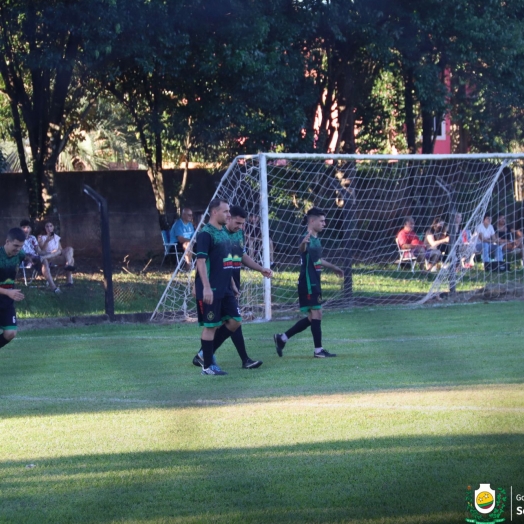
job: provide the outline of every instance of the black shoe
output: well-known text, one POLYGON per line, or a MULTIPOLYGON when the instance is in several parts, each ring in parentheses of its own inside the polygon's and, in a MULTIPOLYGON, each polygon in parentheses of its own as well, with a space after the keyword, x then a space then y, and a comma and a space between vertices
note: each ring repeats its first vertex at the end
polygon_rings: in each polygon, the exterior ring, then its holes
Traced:
POLYGON ((201 357, 198 352, 193 359, 192 362, 195 366, 203 368, 204 364, 204 361, 202 357, 201 357))
POLYGON ((319 353, 315 352, 314 355, 315 358, 322 358, 335 357, 338 355, 331 353, 330 353, 324 349, 322 349, 319 353))
POLYGON ((276 334, 273 336, 275 344, 276 350, 276 351, 279 357, 282 357, 283 353, 282 353, 286 343, 282 339, 282 334, 276 334))
POLYGON ((249 358, 242 364, 242 368, 247 369, 255 369, 261 366, 264 363, 261 361, 254 361, 249 358))

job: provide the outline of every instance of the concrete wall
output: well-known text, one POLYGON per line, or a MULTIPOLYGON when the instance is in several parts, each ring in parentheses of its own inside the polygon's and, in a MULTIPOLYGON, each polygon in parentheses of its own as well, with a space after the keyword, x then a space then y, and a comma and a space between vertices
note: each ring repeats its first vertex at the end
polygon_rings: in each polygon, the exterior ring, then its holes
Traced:
MULTIPOLYGON (((145 171, 86 171, 82 172, 61 172, 56 174, 57 210, 49 217, 57 222, 63 246, 72 245, 79 258, 98 258, 101 252, 99 211, 96 202, 83 192, 83 185, 87 184, 107 200, 110 216, 110 231, 113 260, 122 260, 127 254, 134 258, 146 259, 155 254, 163 253, 158 216, 150 183, 145 171)), ((19 173, 0 173, 0 236, 4 236, 8 229, 17 226, 22 218, 27 218, 28 202, 23 175, 19 173)), ((204 211, 213 195, 219 176, 213 176, 204 170, 192 170, 189 174, 183 203, 193 208, 198 218, 204 211)), ((173 199, 182 180, 182 170, 164 171, 164 183, 166 191, 166 209, 168 220, 171 224, 176 217, 173 199)))

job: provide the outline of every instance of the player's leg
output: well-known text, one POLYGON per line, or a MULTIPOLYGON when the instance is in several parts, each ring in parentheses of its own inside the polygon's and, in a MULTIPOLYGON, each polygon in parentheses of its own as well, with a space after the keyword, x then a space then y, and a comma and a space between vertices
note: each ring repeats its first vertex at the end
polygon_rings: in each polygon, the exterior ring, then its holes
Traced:
POLYGON ((307 289, 303 289, 299 286, 298 290, 300 311, 308 315, 297 322, 283 334, 274 334, 274 339, 276 350, 279 357, 282 357, 284 347, 288 340, 295 335, 307 329, 312 325, 309 317, 310 303, 311 295, 308 294, 307 289))
POLYGON ((3 331, 0 335, 0 348, 4 347, 9 343, 16 337, 17 333, 17 327, 16 314, 13 304, 5 307, 0 308, 0 329, 3 331))
POLYGON ((226 295, 221 301, 220 317, 221 325, 217 330, 214 341, 214 352, 216 352, 221 346, 240 326, 242 320, 236 297, 232 295, 226 295))
POLYGON ((198 318, 199 325, 203 328, 201 339, 201 347, 203 360, 202 369, 202 374, 207 375, 223 375, 228 374, 221 370, 217 365, 213 363, 214 343, 214 339, 216 334, 217 328, 221 326, 222 322, 220 319, 221 299, 215 299, 212 304, 205 304, 202 299, 199 299, 197 304, 198 318))
POLYGON ((316 301, 317 301, 317 305, 312 305, 309 314, 310 319, 311 323, 311 331, 313 339, 314 345, 314 357, 319 358, 336 357, 336 354, 330 353, 323 348, 322 339, 322 328, 321 330, 322 313, 321 304, 320 306, 321 299, 319 295, 316 301))
POLYGON ((259 360, 254 360, 249 357, 245 345, 245 341, 242 330, 241 324, 233 333, 231 336, 231 339, 242 361, 242 367, 245 369, 253 369, 257 368, 261 366, 263 362, 259 360))

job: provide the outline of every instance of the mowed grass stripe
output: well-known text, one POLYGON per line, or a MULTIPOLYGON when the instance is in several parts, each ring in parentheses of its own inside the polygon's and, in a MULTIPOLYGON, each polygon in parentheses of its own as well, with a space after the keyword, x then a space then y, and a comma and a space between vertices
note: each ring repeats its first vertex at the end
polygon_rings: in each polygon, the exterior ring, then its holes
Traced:
POLYGON ((110 325, 20 333, 20 338, 0 351, 0 523, 136 523, 262 523, 453 524, 465 521, 465 487, 485 481, 496 487, 524 486, 524 360, 522 356, 522 303, 498 303, 465 307, 362 311, 326 315, 323 324, 326 348, 339 354, 336 359, 314 360, 308 331, 287 344, 283 358, 277 358, 271 336, 288 328, 292 321, 243 326, 249 354, 265 361, 258 371, 241 370, 239 358, 229 342, 219 351, 218 360, 230 374, 226 377, 202 377, 191 361, 201 333, 197 326, 110 325))

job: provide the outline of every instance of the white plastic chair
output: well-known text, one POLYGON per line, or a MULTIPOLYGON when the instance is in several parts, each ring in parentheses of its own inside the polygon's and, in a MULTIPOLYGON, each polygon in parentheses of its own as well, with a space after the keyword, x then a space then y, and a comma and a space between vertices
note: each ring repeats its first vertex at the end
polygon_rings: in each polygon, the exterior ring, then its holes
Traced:
POLYGON ((397 270, 400 270, 402 264, 408 263, 410 264, 412 273, 414 273, 415 266, 417 261, 417 257, 413 253, 412 249, 402 249, 400 245, 397 237, 395 237, 395 242, 398 250, 399 256, 398 264, 397 266, 397 270))

